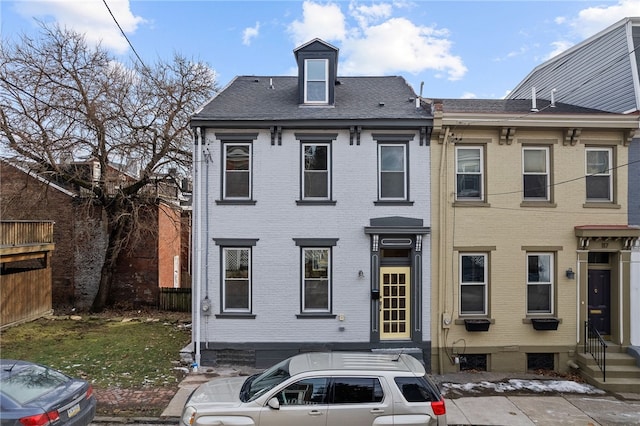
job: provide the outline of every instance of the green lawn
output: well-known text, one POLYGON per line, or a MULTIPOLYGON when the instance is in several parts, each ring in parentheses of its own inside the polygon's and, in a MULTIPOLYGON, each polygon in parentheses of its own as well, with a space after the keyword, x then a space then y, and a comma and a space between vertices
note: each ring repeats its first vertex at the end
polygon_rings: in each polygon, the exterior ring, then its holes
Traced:
POLYGON ((175 385, 183 375, 176 368, 180 350, 190 342, 191 334, 184 326, 188 319, 178 319, 173 315, 169 318, 163 318, 161 314, 156 314, 151 318, 144 316, 138 317, 86 316, 76 320, 65 317, 44 318, 36 321, 19 325, 2 331, 0 343, 0 354, 2 358, 21 359, 41 363, 55 368, 75 377, 84 378, 100 388, 118 387, 123 388, 162 387, 175 385))

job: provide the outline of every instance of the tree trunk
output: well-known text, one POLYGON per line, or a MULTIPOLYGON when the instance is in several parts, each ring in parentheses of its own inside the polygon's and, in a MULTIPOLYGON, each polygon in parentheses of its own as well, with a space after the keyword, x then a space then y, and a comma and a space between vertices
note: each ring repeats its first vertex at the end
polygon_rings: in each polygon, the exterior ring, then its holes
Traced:
MULTIPOLYGON (((109 230, 108 235, 107 247, 103 264, 101 270, 99 287, 91 308, 91 312, 100 312, 113 302, 112 290, 118 258, 123 249, 126 244, 126 237, 129 233, 131 229, 132 223, 130 214, 123 208, 108 209, 106 217, 108 221, 107 228, 109 230)), ((112 203, 118 206, 123 206, 119 201, 112 203)))

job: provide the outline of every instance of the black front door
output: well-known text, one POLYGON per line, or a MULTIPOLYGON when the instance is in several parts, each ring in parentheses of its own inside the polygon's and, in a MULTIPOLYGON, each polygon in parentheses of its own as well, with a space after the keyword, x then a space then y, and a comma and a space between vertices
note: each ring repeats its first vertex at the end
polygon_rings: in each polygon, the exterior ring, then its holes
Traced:
POLYGON ((611 331, 610 328, 610 277, 611 275, 610 270, 599 270, 589 269, 588 274, 588 318, 592 325, 599 331, 601 335, 609 335, 611 331))

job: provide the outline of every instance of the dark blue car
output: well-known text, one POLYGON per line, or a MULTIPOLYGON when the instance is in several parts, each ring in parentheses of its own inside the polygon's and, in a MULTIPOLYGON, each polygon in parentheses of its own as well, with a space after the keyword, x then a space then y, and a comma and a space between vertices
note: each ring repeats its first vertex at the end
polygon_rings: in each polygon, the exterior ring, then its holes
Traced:
POLYGON ((26 426, 65 425, 82 426, 89 425, 96 413, 96 401, 91 384, 84 380, 72 378, 60 372, 45 366, 25 361, 2 359, 0 363, 0 421, 2 426, 26 426))

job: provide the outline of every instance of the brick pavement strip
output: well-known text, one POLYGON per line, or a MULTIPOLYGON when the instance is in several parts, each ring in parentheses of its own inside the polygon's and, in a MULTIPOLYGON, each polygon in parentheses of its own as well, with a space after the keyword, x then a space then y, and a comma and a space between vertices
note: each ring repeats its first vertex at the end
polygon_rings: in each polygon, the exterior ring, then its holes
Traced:
POLYGON ((129 389, 114 388, 100 389, 94 387, 94 393, 96 397, 99 412, 115 413, 130 410, 139 410, 147 412, 153 410, 161 412, 169 403, 175 394, 177 389, 167 388, 129 389))

